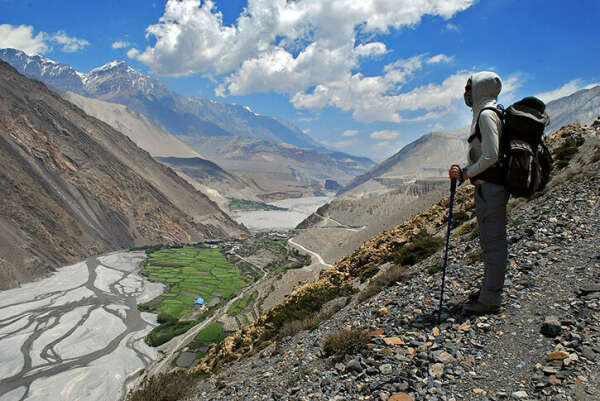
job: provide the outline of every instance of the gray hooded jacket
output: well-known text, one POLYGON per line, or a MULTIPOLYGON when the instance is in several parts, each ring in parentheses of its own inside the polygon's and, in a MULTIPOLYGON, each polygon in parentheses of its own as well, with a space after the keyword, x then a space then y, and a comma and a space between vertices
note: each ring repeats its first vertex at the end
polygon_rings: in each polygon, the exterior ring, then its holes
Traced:
POLYGON ((480 111, 486 107, 496 107, 497 103, 497 99, 502 87, 501 79, 496 73, 484 71, 471 75, 473 107, 472 106, 473 118, 471 128, 471 135, 475 133, 478 116, 481 135, 481 140, 475 137, 469 145, 468 158, 469 165, 462 170, 471 178, 477 176, 496 163, 499 157, 500 147, 499 139, 502 131, 502 123, 498 114, 491 110, 480 111))

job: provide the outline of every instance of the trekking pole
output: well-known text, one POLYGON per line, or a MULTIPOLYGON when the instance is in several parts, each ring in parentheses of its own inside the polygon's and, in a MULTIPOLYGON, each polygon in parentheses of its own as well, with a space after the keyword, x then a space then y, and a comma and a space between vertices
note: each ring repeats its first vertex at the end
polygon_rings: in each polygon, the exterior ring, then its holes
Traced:
POLYGON ((441 320, 441 314, 443 302, 444 290, 446 272, 447 262, 449 243, 451 228, 451 223, 453 207, 454 197, 456 189, 457 180, 453 177, 451 180, 450 198, 449 207, 448 223, 446 241, 446 246, 445 250, 443 267, 442 282, 440 298, 440 302, 438 312, 438 324, 441 320))

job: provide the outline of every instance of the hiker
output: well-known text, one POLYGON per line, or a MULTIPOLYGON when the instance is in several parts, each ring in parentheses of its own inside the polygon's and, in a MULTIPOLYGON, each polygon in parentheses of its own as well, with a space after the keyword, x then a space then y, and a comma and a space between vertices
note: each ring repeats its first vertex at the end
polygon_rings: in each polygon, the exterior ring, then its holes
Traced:
POLYGON ((463 314, 480 314, 493 313, 499 310, 501 302, 508 256, 506 236, 506 207, 509 195, 503 184, 503 170, 494 164, 499 160, 500 146, 499 138, 502 132, 502 120, 494 110, 482 110, 487 107, 496 107, 496 102, 502 86, 500 77, 495 72, 480 72, 472 75, 466 83, 464 96, 465 104, 472 109, 472 120, 468 154, 468 166, 461 168, 454 164, 449 171, 450 178, 456 179, 461 183, 468 179, 475 185, 475 201, 477 221, 479 226, 480 242, 484 257, 485 271, 480 291, 472 295, 469 302, 463 306, 463 314), (481 135, 475 135, 478 128, 481 135))

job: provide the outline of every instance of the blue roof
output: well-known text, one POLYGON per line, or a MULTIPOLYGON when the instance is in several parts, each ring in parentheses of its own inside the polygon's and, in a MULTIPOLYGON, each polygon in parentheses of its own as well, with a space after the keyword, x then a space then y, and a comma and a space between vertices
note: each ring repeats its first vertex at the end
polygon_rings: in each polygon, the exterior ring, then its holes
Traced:
POLYGON ((204 302, 204 298, 200 297, 196 299, 194 303, 197 304, 203 305, 205 301, 204 302))

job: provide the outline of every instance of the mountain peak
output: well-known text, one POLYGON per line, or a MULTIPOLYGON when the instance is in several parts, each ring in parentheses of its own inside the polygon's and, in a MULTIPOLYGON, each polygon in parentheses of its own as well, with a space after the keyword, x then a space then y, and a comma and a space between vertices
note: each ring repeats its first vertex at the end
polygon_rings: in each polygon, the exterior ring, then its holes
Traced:
POLYGON ((123 70, 129 72, 138 72, 130 67, 125 61, 121 60, 113 60, 99 67, 92 69, 88 74, 102 73, 103 72, 118 70, 123 70))

